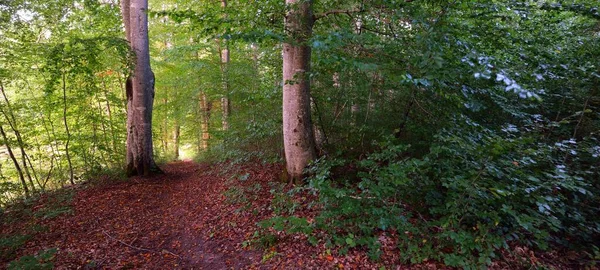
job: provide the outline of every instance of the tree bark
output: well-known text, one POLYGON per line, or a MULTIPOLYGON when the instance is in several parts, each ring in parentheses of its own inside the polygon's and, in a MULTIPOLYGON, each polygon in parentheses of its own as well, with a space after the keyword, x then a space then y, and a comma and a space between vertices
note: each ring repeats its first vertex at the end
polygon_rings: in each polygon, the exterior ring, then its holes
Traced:
POLYGON ((181 128, 178 120, 176 120, 175 123, 175 128, 173 136, 174 138, 174 158, 175 160, 179 160, 180 156, 179 146, 180 144, 180 128, 181 128))
MULTIPOLYGON (((168 153, 170 148, 169 146, 169 142, 168 121, 168 109, 165 109, 163 120, 161 128, 161 140, 163 153, 168 153)), ((163 102, 163 106, 164 108, 168 108, 168 96, 165 96, 162 101, 163 102)))
POLYGON ((316 159, 315 143, 312 128, 310 105, 310 83, 309 79, 311 50, 307 43, 311 36, 314 22, 312 11, 312 0, 285 0, 288 7, 285 24, 285 29, 288 36, 283 45, 283 125, 284 147, 287 171, 290 182, 299 183, 303 177, 303 171, 310 161, 316 159))
POLYGON ((64 72, 63 74, 62 80, 63 84, 63 121, 65 128, 67 138, 66 139, 65 147, 66 157, 68 162, 69 168, 69 180, 72 185, 74 185, 74 172, 69 150, 70 139, 71 137, 69 128, 67 120, 67 109, 66 88, 66 80, 64 72))
POLYGON ((29 197, 29 190, 27 185, 21 168, 9 144, 9 142, 6 134, 1 124, 0 127, 0 132, 4 141, 4 143, 7 148, 10 157, 13 162, 18 173, 21 184, 24 190, 26 198, 27 197, 29 197))
POLYGON ((150 66, 148 27, 148 15, 147 17, 148 4, 148 0, 122 0, 122 14, 125 27, 125 33, 132 49, 136 56, 136 63, 134 73, 127 81, 126 91, 127 97, 127 152, 126 159, 127 165, 126 170, 128 176, 139 175, 147 176, 161 171, 156 164, 153 157, 152 126, 152 114, 154 94, 154 75, 150 66))
POLYGON ((200 95, 199 106, 200 104, 201 136, 201 150, 207 150, 209 145, 210 136, 209 129, 209 125, 211 110, 211 104, 208 100, 206 94, 202 92, 200 95))
MULTIPOLYGON (((219 42, 221 61, 221 69, 222 79, 223 95, 221 99, 222 113, 222 126, 223 130, 229 130, 229 118, 231 106, 230 104, 229 91, 228 68, 230 61, 230 53, 228 43, 226 39, 221 39, 217 42, 219 42)), ((224 12, 228 4, 226 0, 221 0, 221 5, 224 12)), ((226 15, 223 16, 226 18, 226 15)))
POLYGON ((5 92, 4 85, 0 80, 0 90, 4 99, 6 104, 7 110, 1 110, 4 116, 16 137, 19 148, 21 153, 21 157, 23 168, 31 185, 33 192, 37 192, 31 175, 27 166, 27 161, 28 157, 25 150, 25 145, 18 129, 16 119, 13 112, 11 107, 10 102, 5 92))
POLYGON ((108 90, 104 80, 103 81, 103 89, 105 100, 108 119, 108 123, 111 135, 111 141, 112 151, 117 152, 117 140, 113 125, 112 113, 109 99, 108 90))

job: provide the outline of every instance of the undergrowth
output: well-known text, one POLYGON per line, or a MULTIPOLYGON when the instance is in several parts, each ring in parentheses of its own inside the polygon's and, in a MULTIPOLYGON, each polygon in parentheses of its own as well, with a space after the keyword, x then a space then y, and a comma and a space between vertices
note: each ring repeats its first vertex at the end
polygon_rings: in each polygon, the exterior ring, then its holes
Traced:
POLYGON ((485 267, 500 259, 503 251, 510 251, 516 247, 530 248, 537 251, 570 250, 582 253, 583 259, 577 262, 581 266, 593 266, 600 257, 600 221, 598 214, 600 202, 597 164, 599 160, 594 147, 598 141, 593 138, 586 138, 577 142, 571 140, 549 143, 536 140, 533 136, 504 134, 468 123, 451 129, 446 129, 438 134, 428 153, 422 157, 414 158, 410 156, 411 146, 389 141, 380 145, 380 150, 359 161, 349 161, 334 158, 317 160, 309 169, 310 179, 306 189, 318 195, 318 203, 324 208, 312 224, 305 219, 280 211, 277 216, 260 223, 263 227, 291 233, 305 233, 313 243, 317 236, 331 247, 337 247, 341 254, 352 248, 361 247, 368 249, 370 258, 377 260, 381 254, 380 236, 385 233, 394 237, 404 263, 415 264, 433 260, 442 262, 448 266, 470 269, 485 267), (356 167, 344 173, 334 173, 341 168, 356 167))
POLYGON ((51 262, 54 260, 57 249, 49 249, 47 250, 43 250, 39 252, 35 255, 28 255, 20 257, 18 260, 13 261, 8 264, 8 270, 40 270, 53 269, 55 265, 51 262))
POLYGON ((12 260, 7 266, 10 269, 53 269, 52 261, 57 250, 55 249, 44 250, 35 255, 24 255, 19 258, 15 258, 20 249, 37 234, 45 232, 49 229, 41 223, 41 220, 52 219, 65 214, 71 214, 73 210, 70 204, 75 194, 74 190, 66 189, 62 189, 42 194, 38 194, 34 197, 13 203, 7 207, 7 212, 0 222, 1 226, 11 226, 16 222, 25 222, 29 223, 25 231, 13 232, 0 236, 0 259, 7 261, 12 260))

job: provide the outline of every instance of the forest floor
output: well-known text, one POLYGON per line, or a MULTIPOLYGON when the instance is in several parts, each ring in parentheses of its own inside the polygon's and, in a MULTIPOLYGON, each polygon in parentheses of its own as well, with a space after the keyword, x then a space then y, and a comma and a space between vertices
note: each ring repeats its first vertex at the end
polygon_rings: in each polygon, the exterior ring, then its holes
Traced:
MULTIPOLYGON (((126 181, 110 179, 98 179, 44 196, 35 203, 8 211, 3 219, 0 234, 5 243, 0 243, 0 265, 5 266, 11 261, 22 256, 40 254, 47 250, 57 251, 47 256, 38 256, 37 262, 51 261, 57 269, 311 269, 379 269, 379 265, 368 261, 364 252, 357 251, 338 258, 322 245, 311 246, 303 235, 276 235, 276 239, 259 240, 254 233, 259 229, 257 222, 274 216, 273 191, 287 188, 278 179, 282 168, 276 164, 216 165, 199 164, 189 161, 166 164, 163 168, 165 174, 147 178, 134 177, 126 181)), ((301 197, 299 203, 307 202, 309 198, 301 197)), ((303 213, 310 218, 313 213, 303 213)))
MULTIPOLYGON (((56 269, 430 269, 445 269, 441 263, 427 262, 409 267, 398 265, 400 252, 389 235, 382 234, 379 239, 382 245, 382 258, 377 262, 369 261, 366 250, 352 249, 343 256, 322 244, 310 245, 304 235, 278 233, 272 230, 265 234, 255 234, 260 230, 258 222, 294 208, 294 214, 306 218, 310 222, 317 213, 305 206, 315 199, 307 194, 288 197, 281 197, 289 187, 279 181, 282 165, 257 163, 239 164, 197 164, 189 160, 163 165, 164 174, 148 178, 135 177, 125 180, 103 177, 44 195, 33 203, 16 205, 0 217, 0 269, 19 257, 23 269, 34 269, 26 264, 51 262, 56 269)), ((534 254, 522 249, 527 260, 536 259, 534 254)), ((512 268, 510 264, 496 264, 494 268, 512 268)))

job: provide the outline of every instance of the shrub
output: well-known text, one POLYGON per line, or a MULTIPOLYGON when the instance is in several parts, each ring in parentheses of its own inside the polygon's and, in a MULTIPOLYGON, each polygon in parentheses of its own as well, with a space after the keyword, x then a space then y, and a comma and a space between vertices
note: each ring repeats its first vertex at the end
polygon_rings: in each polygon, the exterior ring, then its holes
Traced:
POLYGON ((587 138, 580 141, 570 140, 549 143, 533 139, 538 135, 519 131, 514 128, 495 131, 476 124, 464 118, 454 128, 440 131, 427 154, 421 158, 409 158, 410 147, 389 142, 381 145, 381 150, 352 165, 357 167, 356 177, 340 176, 332 173, 338 166, 351 166, 342 160, 321 160, 313 165, 310 187, 318 191, 320 202, 325 208, 317 219, 316 227, 329 232, 329 241, 344 248, 358 246, 368 246, 375 258, 378 250, 377 233, 383 231, 397 231, 402 255, 406 262, 418 263, 427 259, 439 260, 450 266, 471 266, 488 264, 498 255, 498 251, 512 243, 546 250, 550 245, 567 247, 593 254, 600 239, 600 220, 597 216, 599 197, 597 164, 600 159, 593 138, 587 138))

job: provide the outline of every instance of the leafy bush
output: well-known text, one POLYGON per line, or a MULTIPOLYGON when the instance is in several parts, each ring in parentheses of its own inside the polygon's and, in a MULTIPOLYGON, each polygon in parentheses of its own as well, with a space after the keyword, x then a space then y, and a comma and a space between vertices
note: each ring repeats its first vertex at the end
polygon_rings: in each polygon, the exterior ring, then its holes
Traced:
POLYGON ((599 197, 597 165, 600 161, 592 138, 546 143, 535 139, 537 134, 517 131, 514 127, 500 131, 490 130, 463 117, 456 121, 455 128, 443 130, 436 137, 428 154, 421 158, 409 158, 410 147, 387 142, 381 145, 381 150, 356 163, 358 169, 355 177, 333 175, 336 166, 349 166, 343 160, 318 161, 311 169, 314 175, 309 185, 318 191, 324 210, 318 219, 317 228, 328 231, 333 244, 349 247, 369 246, 375 255, 378 248, 376 233, 383 231, 397 231, 403 258, 408 262, 417 263, 427 259, 439 260, 450 266, 469 266, 489 264, 501 248, 507 248, 511 242, 544 250, 551 244, 584 250, 592 255, 600 238, 600 220, 597 216, 599 197))

